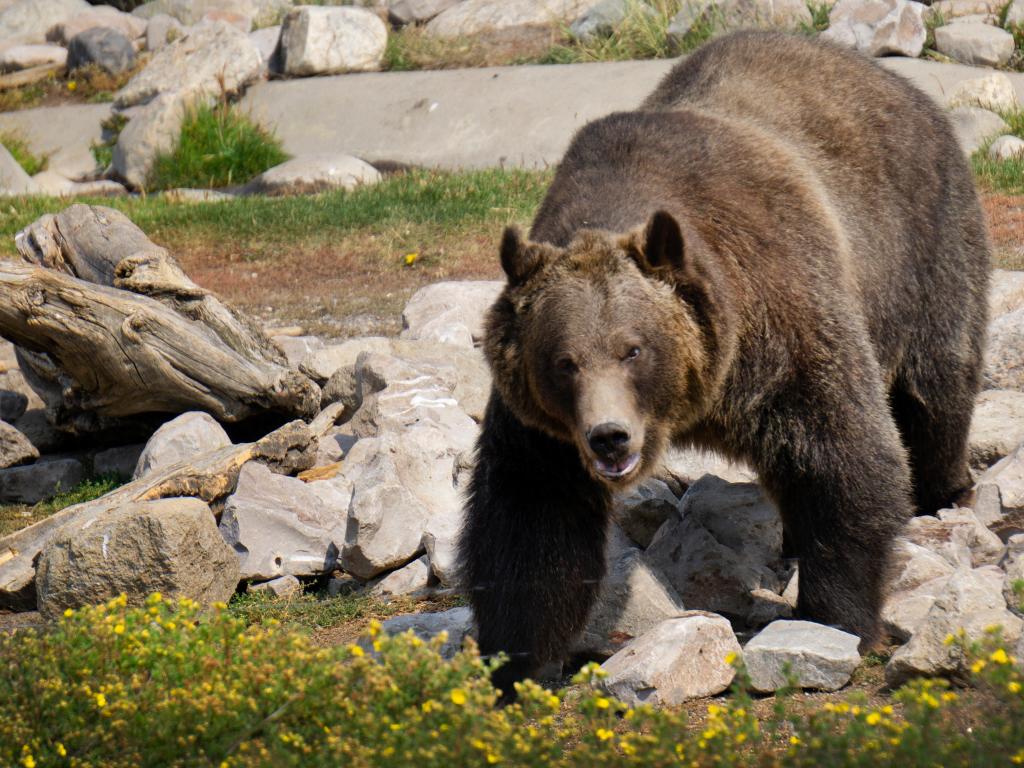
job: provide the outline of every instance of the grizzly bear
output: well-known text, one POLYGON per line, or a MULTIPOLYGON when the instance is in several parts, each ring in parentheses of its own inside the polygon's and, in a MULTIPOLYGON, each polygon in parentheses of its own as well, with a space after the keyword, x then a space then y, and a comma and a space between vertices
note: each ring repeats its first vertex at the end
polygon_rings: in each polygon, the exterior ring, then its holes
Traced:
POLYGON ((987 235, 971 172, 945 116, 923 93, 860 55, 823 42, 775 33, 741 32, 712 41, 677 65, 637 111, 611 114, 578 130, 525 240, 515 228, 505 230, 499 254, 508 283, 488 314, 484 347, 494 382, 478 445, 458 553, 485 654, 506 653, 509 660, 493 677, 500 690, 563 655, 587 618, 602 578, 611 495, 650 475, 667 445, 707 448, 751 464, 778 509, 800 565, 798 615, 851 631, 865 648, 879 640, 879 613, 890 543, 909 515, 941 509, 971 485, 965 443, 980 376, 989 264, 987 235))

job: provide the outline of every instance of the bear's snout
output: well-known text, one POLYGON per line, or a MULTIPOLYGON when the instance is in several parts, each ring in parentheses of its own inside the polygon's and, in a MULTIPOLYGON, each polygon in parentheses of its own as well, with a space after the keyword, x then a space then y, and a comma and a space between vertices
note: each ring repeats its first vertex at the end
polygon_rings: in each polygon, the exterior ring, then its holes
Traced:
POLYGON ((595 455, 599 458, 611 462, 615 462, 627 457, 631 435, 627 427, 615 422, 605 422, 594 427, 588 432, 587 437, 588 442, 595 455))

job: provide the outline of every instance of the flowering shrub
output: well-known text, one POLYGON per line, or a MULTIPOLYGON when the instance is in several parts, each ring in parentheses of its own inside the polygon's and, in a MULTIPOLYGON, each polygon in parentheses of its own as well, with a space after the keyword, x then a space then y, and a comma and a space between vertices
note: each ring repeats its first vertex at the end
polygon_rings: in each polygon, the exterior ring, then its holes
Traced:
POLYGON ((441 638, 426 644, 411 635, 388 638, 374 625, 361 643, 330 649, 315 648, 304 635, 273 622, 251 627, 219 606, 205 613, 191 600, 169 601, 153 594, 143 608, 128 608, 123 597, 100 606, 69 613, 45 633, 26 631, 0 638, 0 766, 418 766, 691 766, 976 766, 1024 763, 1024 680, 1014 659, 996 639, 974 647, 955 637, 972 656, 975 689, 968 698, 940 681, 919 681, 896 693, 893 704, 831 703, 809 714, 795 714, 781 697, 772 716, 759 721, 744 686, 745 673, 737 660, 739 683, 730 696, 710 704, 700 725, 688 726, 683 713, 646 707, 630 709, 604 694, 596 684, 603 672, 595 664, 583 668, 570 689, 553 693, 530 681, 521 686, 518 704, 497 709, 488 666, 471 647, 449 662, 438 657, 441 638))

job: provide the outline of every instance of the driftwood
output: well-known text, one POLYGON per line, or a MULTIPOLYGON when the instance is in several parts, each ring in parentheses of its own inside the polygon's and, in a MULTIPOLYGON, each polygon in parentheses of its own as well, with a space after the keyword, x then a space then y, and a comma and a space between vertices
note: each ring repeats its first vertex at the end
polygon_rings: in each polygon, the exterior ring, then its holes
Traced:
POLYGON ((152 243, 125 215, 106 207, 75 205, 56 215, 46 215, 17 235, 15 245, 26 263, 0 262, 0 335, 16 343, 23 372, 46 403, 52 423, 70 432, 88 432, 116 423, 117 418, 149 413, 205 410, 221 421, 235 422, 266 411, 311 418, 319 408, 320 390, 312 380, 288 366, 283 355, 254 323, 191 281, 168 252, 152 243))
POLYGON ((0 539, 0 609, 29 610, 35 606, 35 560, 42 550, 65 525, 73 522, 81 524, 105 511, 133 502, 175 497, 197 497, 208 503, 216 510, 227 496, 234 492, 242 465, 253 460, 267 464, 274 471, 288 475, 311 467, 315 461, 316 440, 330 425, 325 422, 310 425, 297 421, 285 425, 255 443, 231 445, 154 472, 94 500, 68 507, 41 521, 0 539))

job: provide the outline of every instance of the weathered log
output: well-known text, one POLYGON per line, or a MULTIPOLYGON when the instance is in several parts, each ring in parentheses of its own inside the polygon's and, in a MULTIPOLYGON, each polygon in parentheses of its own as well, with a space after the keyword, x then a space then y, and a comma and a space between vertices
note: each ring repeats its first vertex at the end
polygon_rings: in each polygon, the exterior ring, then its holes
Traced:
POLYGON ((28 265, 0 263, 0 334, 19 346, 19 361, 33 387, 47 403, 50 419, 59 427, 76 433, 106 427, 113 418, 156 412, 180 412, 202 408, 224 422, 237 421, 267 410, 307 418, 318 412, 320 391, 312 380, 288 366, 283 355, 255 323, 191 281, 168 252, 152 243, 124 214, 99 206, 74 205, 57 215, 46 215, 17 235, 16 246, 28 265))
POLYGON ((234 491, 242 464, 254 460, 267 464, 273 471, 288 474, 310 468, 315 459, 317 433, 302 421, 295 421, 285 425, 255 443, 233 445, 212 451, 145 476, 95 500, 68 507, 41 521, 0 539, 0 609, 29 610, 35 605, 35 559, 63 526, 72 522, 83 524, 100 513, 133 502, 175 497, 197 497, 216 508, 234 491))

